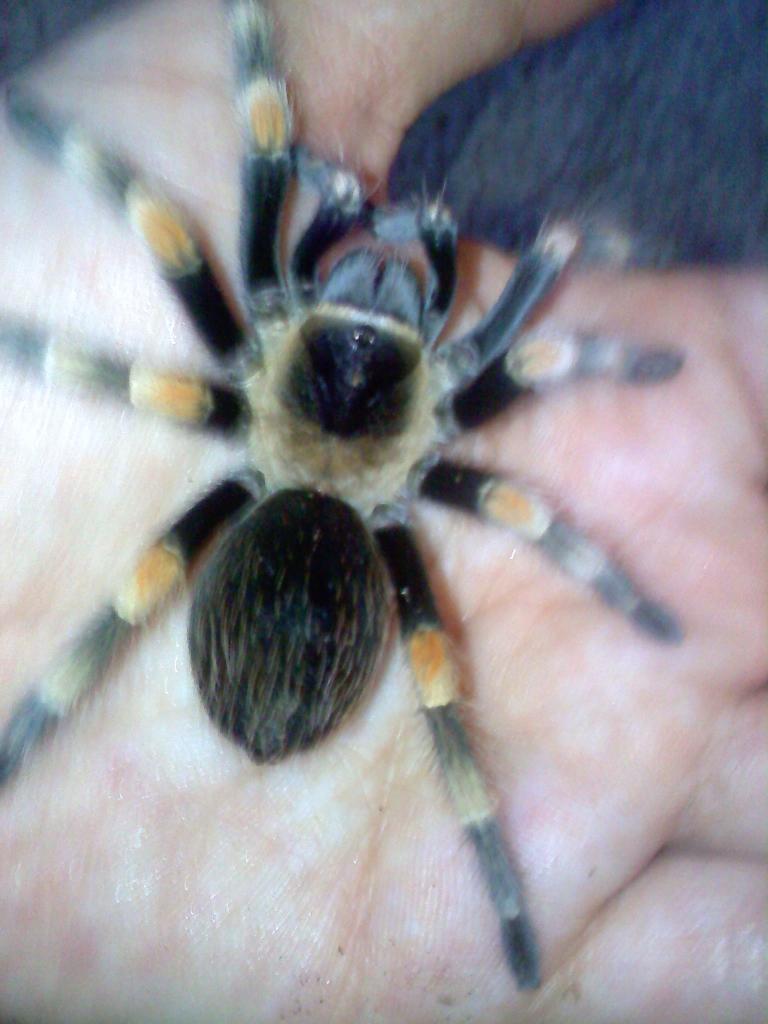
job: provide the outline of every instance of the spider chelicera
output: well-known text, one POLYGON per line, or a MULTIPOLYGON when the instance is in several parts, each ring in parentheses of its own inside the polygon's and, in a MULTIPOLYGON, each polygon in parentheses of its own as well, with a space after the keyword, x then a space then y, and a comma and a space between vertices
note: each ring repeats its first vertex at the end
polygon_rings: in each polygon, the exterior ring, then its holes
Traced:
POLYGON ((128 218, 224 372, 220 382, 156 371, 89 354, 29 323, 0 318, 0 351, 46 380, 79 384, 178 423, 241 435, 248 449, 243 472, 204 495, 149 547, 126 582, 20 701, 0 737, 0 780, 11 778, 35 744, 96 684, 116 651, 183 583, 199 551, 221 531, 196 582, 188 631, 193 672, 206 708, 216 725, 258 761, 275 761, 320 741, 356 706, 378 668, 394 596, 402 641, 451 800, 474 849, 499 919, 506 958, 520 988, 540 982, 540 955, 517 875, 495 816, 493 800, 473 754, 459 700, 458 673, 409 522, 410 506, 421 497, 510 528, 657 641, 678 641, 682 635, 674 616, 642 593, 619 565, 565 521, 528 485, 451 461, 442 452, 455 435, 483 423, 522 395, 591 375, 637 385, 666 380, 682 365, 677 353, 616 338, 524 327, 579 249, 579 233, 568 224, 547 225, 520 258, 513 276, 491 312, 470 333, 437 346, 452 303, 456 273, 456 226, 441 202, 375 207, 354 176, 293 144, 287 91, 273 60, 270 23, 258 2, 239 0, 230 6, 239 106, 247 142, 243 161, 241 265, 247 327, 232 312, 194 235, 177 208, 120 158, 96 144, 82 130, 17 89, 9 92, 9 118, 19 137, 107 196, 128 218), (281 258, 281 222, 287 194, 294 177, 319 193, 315 214, 287 261, 281 258), (352 232, 366 236, 365 244, 334 255, 334 246, 352 232), (412 242, 421 245, 421 261, 412 256, 412 242))

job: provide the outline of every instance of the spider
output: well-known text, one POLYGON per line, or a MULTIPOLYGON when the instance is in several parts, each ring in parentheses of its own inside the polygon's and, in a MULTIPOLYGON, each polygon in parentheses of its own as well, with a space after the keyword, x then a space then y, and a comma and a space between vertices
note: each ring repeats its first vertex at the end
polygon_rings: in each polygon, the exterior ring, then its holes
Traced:
POLYGON ((21 139, 101 192, 127 217, 223 371, 219 382, 121 363, 56 340, 35 324, 0 317, 0 350, 22 368, 51 381, 80 385, 179 424, 239 436, 248 450, 241 474, 221 482, 161 532, 106 608, 92 619, 20 700, 0 736, 0 780, 9 781, 38 742, 87 695, 123 643, 181 588, 205 547, 214 542, 194 585, 189 625, 190 658, 200 696, 213 722, 256 761, 273 762, 318 743, 352 712, 378 672, 394 602, 402 643, 451 801, 475 853, 499 920, 504 954, 520 988, 540 985, 540 952, 519 876, 495 816, 494 799, 475 758, 460 698, 459 674, 410 523, 410 506, 421 497, 510 529, 657 642, 680 642, 683 633, 674 615, 641 591, 621 566, 564 519, 530 485, 453 461, 443 453, 454 436, 479 426, 523 396, 589 376, 637 385, 667 381, 683 363, 671 348, 641 346, 628 339, 526 326, 579 251, 579 232, 571 224, 547 224, 520 258, 512 277, 492 310, 466 335, 441 342, 456 284, 457 227, 441 201, 374 206, 353 174, 294 143, 287 89, 275 62, 269 18, 255 0, 236 0, 228 6, 235 54, 237 101, 245 135, 240 260, 247 326, 233 313, 193 231, 175 205, 117 155, 16 87, 8 93, 9 120, 21 139), (283 258, 282 227, 294 178, 319 194, 315 214, 288 258, 283 258))

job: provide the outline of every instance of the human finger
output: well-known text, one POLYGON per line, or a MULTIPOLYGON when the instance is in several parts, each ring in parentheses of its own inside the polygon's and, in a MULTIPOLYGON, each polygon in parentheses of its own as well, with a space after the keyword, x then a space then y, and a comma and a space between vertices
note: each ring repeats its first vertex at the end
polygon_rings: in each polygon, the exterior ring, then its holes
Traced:
POLYGON ((431 0, 417 5, 406 0, 310 0, 288 0, 275 9, 287 69, 301 115, 302 130, 307 142, 328 156, 343 155, 372 177, 384 176, 406 128, 430 101, 461 79, 508 56, 522 43, 542 38, 562 30, 605 4, 608 0, 485 0, 480 4, 459 0, 431 0))
POLYGON ((765 963, 768 876, 762 866, 717 859, 667 855, 659 857, 627 888, 607 904, 574 946, 574 952, 543 992, 530 1020, 545 1020, 550 1024, 589 1020, 593 1024, 632 1020, 636 1024, 673 1024, 694 1020, 703 1024, 759 1024, 763 1021, 767 982, 765 963))
POLYGON ((691 794, 681 814, 671 841, 672 845, 684 850, 728 856, 766 857, 768 803, 768 695, 764 688, 754 694, 748 695, 734 706, 728 705, 718 717, 706 748, 697 766, 691 794))

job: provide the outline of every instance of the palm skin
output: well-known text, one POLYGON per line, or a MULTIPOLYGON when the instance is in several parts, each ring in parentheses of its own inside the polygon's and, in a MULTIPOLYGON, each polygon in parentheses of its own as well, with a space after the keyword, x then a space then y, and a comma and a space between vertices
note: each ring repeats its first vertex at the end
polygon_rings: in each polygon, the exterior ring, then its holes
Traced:
MULTIPOLYGON (((567 324, 615 330, 680 346, 687 360, 680 376, 654 390, 585 385, 517 408, 455 447, 476 463, 523 474, 562 498, 573 518, 623 558, 640 582, 679 613, 688 632, 680 648, 655 646, 501 531, 423 505, 417 518, 439 599, 460 650, 483 763, 499 794, 501 821, 517 855, 544 950, 545 985, 538 994, 519 996, 503 967, 494 918, 430 760, 428 738, 394 643, 376 691, 339 733, 307 755, 265 769, 216 734, 200 708, 187 663, 184 601, 159 618, 0 800, 0 1016, 26 1021, 482 1021, 758 1022, 765 1003, 766 622, 765 394, 766 281, 752 276, 605 274, 571 278, 545 315, 567 324)), ((61 643, 107 594, 157 528, 240 460, 238 449, 130 416, 102 401, 48 390, 3 371, 4 484, 0 518, 0 670, 3 716, 61 643)), ((84 38, 41 74, 40 88, 162 176, 204 226, 230 280, 235 280, 238 136, 229 108, 226 37, 217 3, 162 0, 84 38)), ((112 349, 160 365, 210 368, 192 332, 126 230, 93 202, 2 135, 1 267, 4 309, 110 340, 112 349)), ((392 4, 376 5, 377 31, 365 31, 365 5, 333 48, 344 5, 325 10, 318 0, 309 19, 295 3, 279 9, 305 137, 377 180, 384 172, 404 126, 429 95, 504 45, 498 26, 464 52, 458 3, 454 55, 447 60, 445 38, 432 42, 392 4), (401 26, 404 53, 422 52, 415 85, 388 49, 386 26, 401 26)), ((470 322, 495 299, 509 272, 509 262, 489 251, 465 247, 455 330, 470 322)), ((528 33, 553 28, 544 5, 529 10, 528 33)))

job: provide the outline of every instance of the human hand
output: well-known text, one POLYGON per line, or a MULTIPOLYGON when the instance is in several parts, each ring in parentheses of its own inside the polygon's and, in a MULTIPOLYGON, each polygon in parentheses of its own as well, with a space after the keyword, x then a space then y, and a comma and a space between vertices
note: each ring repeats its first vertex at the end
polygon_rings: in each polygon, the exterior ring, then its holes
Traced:
MULTIPOLYGON (((656 647, 501 531, 425 506, 418 519, 439 597, 462 654, 482 759, 500 796, 500 818, 520 865, 544 954, 544 988, 518 996, 502 962, 495 920, 429 757, 429 743, 397 655, 361 712, 318 749, 273 767, 256 766, 215 732, 200 708, 187 663, 184 602, 160 618, 0 798, 0 1015, 20 1020, 349 1021, 759 1021, 764 1001, 766 700, 765 463, 765 280, 759 275, 598 273, 571 277, 545 316, 566 324, 615 330, 683 348, 688 362, 673 382, 645 391, 585 385, 516 409, 458 445, 479 464, 532 477, 563 498, 577 521, 619 553, 648 590, 677 610, 688 632, 680 648, 656 647)), ((157 528, 240 461, 238 450, 122 413, 105 402, 41 388, 3 370, 5 499, 0 510, 2 719, 30 679, 110 591, 157 528)), ((161 177, 204 226, 230 282, 236 279, 238 133, 230 110, 227 37, 218 3, 160 0, 88 34, 40 73, 40 90, 161 177)), ((305 138, 332 159, 342 154, 371 184, 382 180, 404 128, 432 95, 508 49, 517 27, 506 2, 480 20, 473 5, 430 5, 318 3, 280 6, 280 31, 305 138)), ((3 309, 114 342, 113 350, 161 366, 209 368, 192 331, 122 223, 4 137, 0 165, 3 309)), ((493 302, 510 272, 508 259, 467 245, 454 330, 461 330, 493 302)), ((556 25, 533 20, 563 5, 528 5, 528 32, 556 25)))

